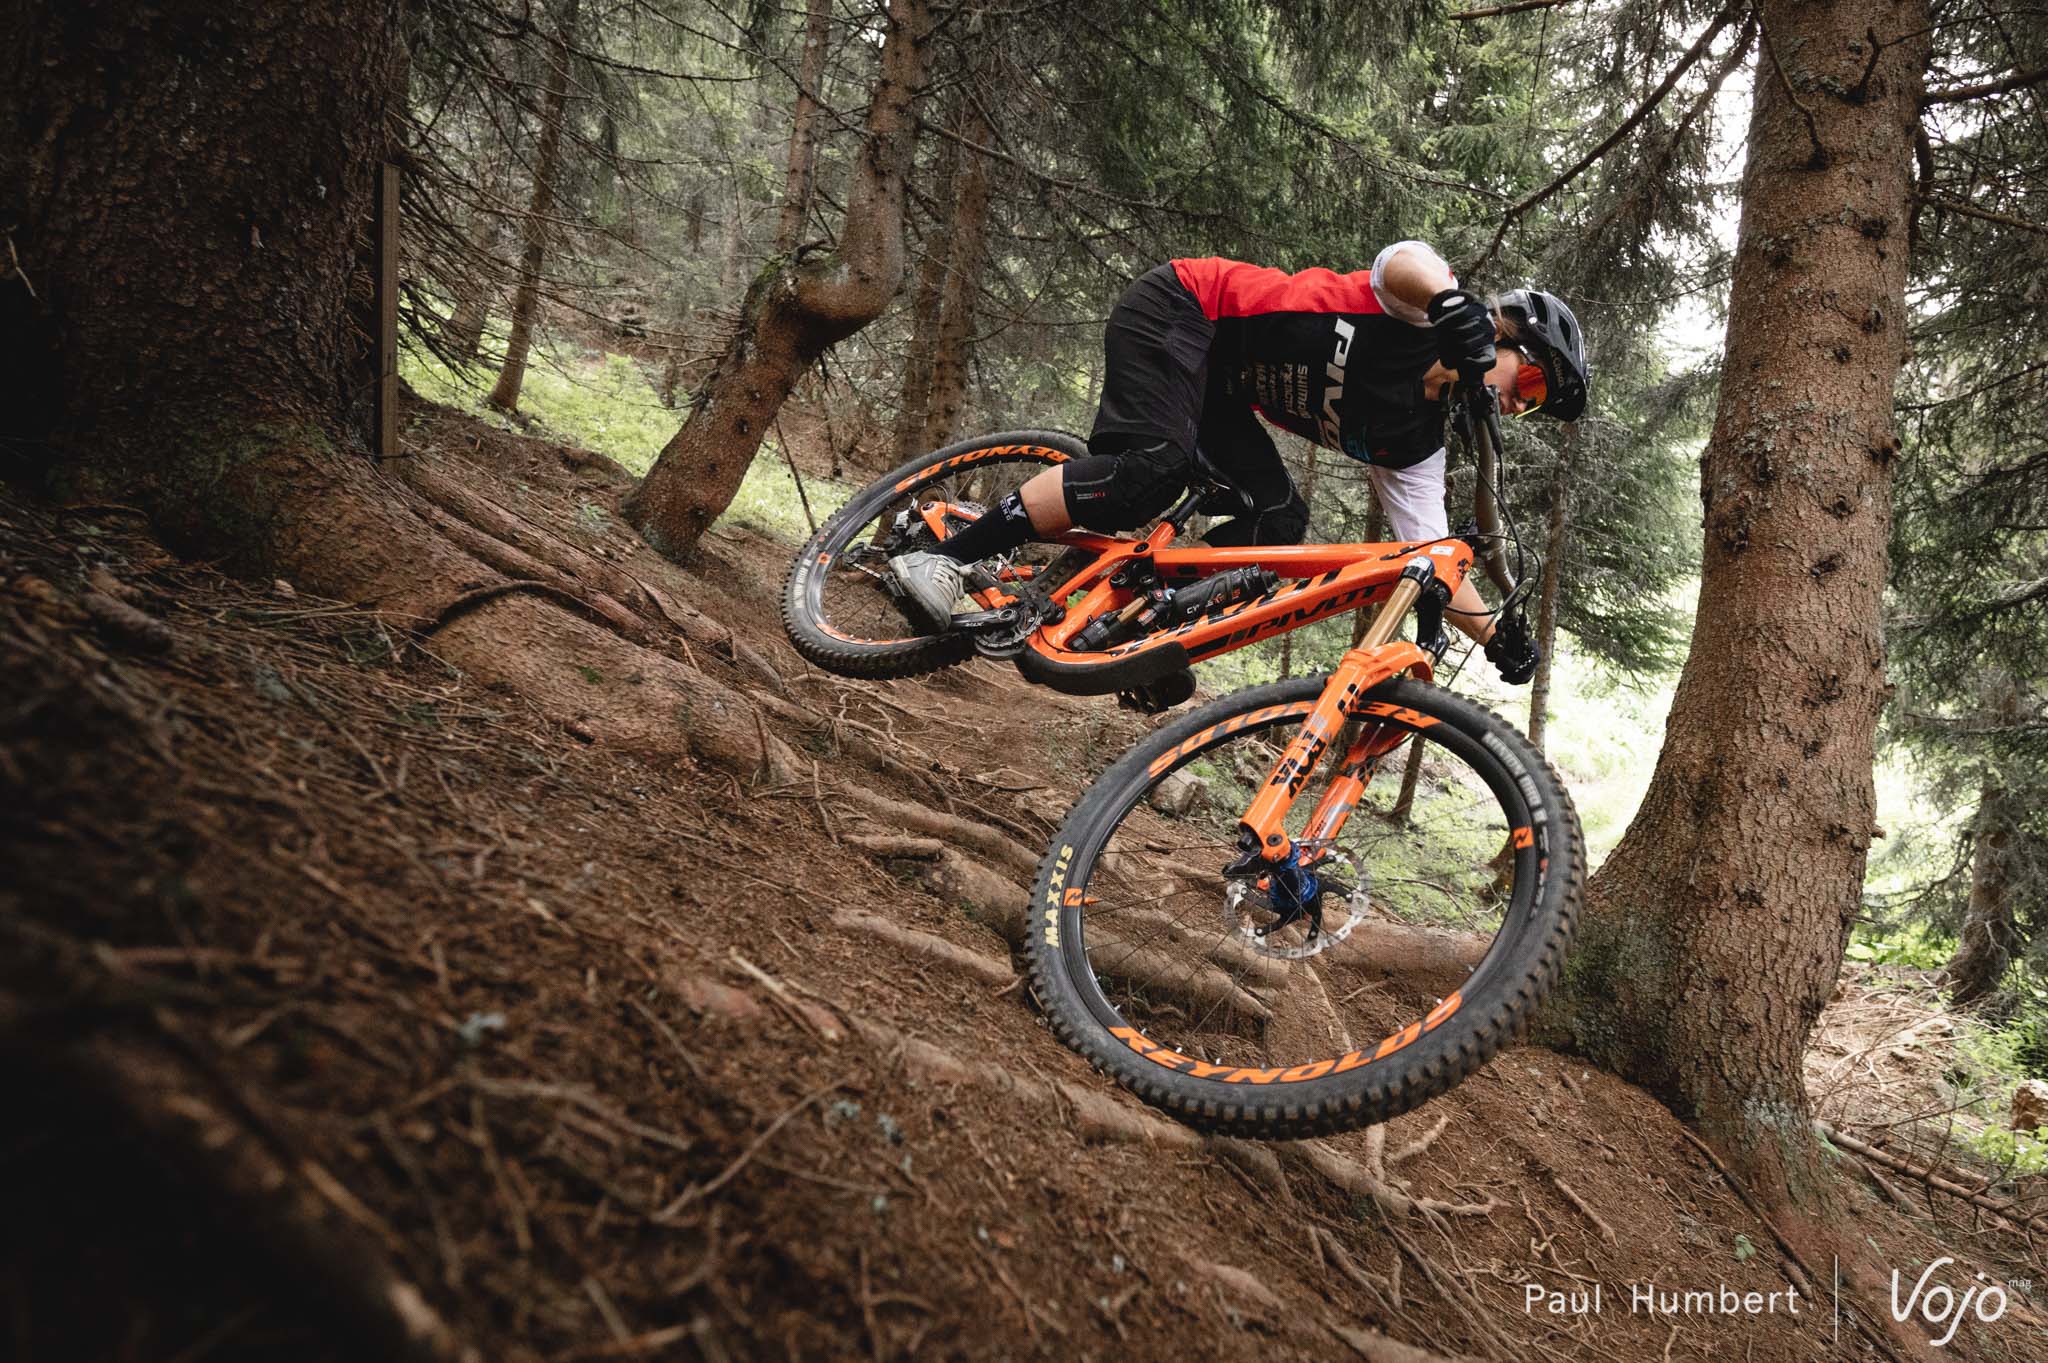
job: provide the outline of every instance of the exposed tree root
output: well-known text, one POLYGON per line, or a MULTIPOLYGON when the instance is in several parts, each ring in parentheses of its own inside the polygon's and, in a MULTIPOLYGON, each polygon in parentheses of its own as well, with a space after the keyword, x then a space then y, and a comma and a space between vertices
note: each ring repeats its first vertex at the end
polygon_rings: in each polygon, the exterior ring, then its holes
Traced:
POLYGON ((835 915, 834 921, 842 926, 874 938, 891 946, 926 957, 995 986, 1007 988, 1016 984, 1017 976, 1007 962, 976 952, 934 935, 903 927, 886 919, 859 911, 845 910, 835 915))
POLYGON ((452 619, 434 638, 433 652, 484 682, 508 688, 581 737, 626 751, 661 768, 688 756, 773 785, 809 779, 809 765, 761 724, 759 710, 745 694, 686 664, 539 601, 512 595, 452 619))
POLYGON ((1338 1325, 1330 1325, 1331 1332, 1368 1363, 1482 1363, 1469 1355, 1444 1355, 1399 1342, 1376 1332, 1338 1325))
POLYGON ((1421 1212, 1450 1216, 1488 1216, 1501 1205, 1490 1197, 1484 1204, 1453 1203, 1436 1199, 1411 1197, 1371 1174, 1366 1168, 1320 1141, 1310 1140, 1289 1143, 1281 1147, 1282 1159, 1299 1162, 1333 1185, 1347 1192, 1368 1197, 1390 1216, 1403 1219, 1421 1212))
MULTIPOLYGON (((780 695, 752 689, 748 694, 764 711, 807 732, 826 736, 838 752, 851 757, 866 769, 892 777, 944 799, 945 789, 932 774, 907 764, 895 755, 886 735, 858 722, 837 718, 814 711, 780 695)), ((734 656, 744 664, 745 656, 753 651, 735 641, 734 656)), ((765 659, 758 666, 768 668, 765 659)))
POLYGON ((851 835, 846 843, 874 855, 920 862, 919 880, 929 892, 950 904, 966 909, 974 918, 995 930, 1013 949, 1023 946, 1029 895, 1025 887, 936 839, 888 835, 851 835))
POLYGON ((847 792, 852 799, 893 826, 929 835, 988 856, 1005 868, 1028 879, 1037 876, 1037 864, 1042 848, 1020 844, 1013 836, 961 817, 891 799, 868 790, 853 788, 847 792))
POLYGON ((630 603, 649 626, 689 628, 671 601, 628 571, 511 512, 460 481, 441 472, 422 459, 412 459, 403 468, 407 483, 468 530, 467 534, 439 519, 434 526, 458 541, 463 548, 513 576, 538 576, 492 560, 503 557, 510 563, 547 565, 555 574, 568 579, 579 594, 599 594, 618 602, 630 603))
POLYGON ((1802 1251, 1801 1245, 1817 1259, 1824 1253, 1837 1261, 1842 1276, 1843 1298, 1848 1318, 1865 1337, 1890 1359, 1914 1358, 1931 1361, 1942 1356, 1907 1325, 1864 1304, 1878 1297, 1881 1273, 1859 1245, 1845 1241, 1826 1226, 1781 1206, 1775 1219, 1707 1143, 1682 1126, 1678 1133, 1711 1163, 1772 1236, 1782 1252, 1787 1278, 1811 1300, 1821 1300, 1818 1278, 1802 1251))

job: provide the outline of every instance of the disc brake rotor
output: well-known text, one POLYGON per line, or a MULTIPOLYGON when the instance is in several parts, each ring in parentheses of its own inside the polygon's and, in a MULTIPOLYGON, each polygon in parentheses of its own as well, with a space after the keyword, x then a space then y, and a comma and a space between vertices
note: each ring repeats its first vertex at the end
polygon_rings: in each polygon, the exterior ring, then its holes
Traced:
POLYGON ((1364 866, 1354 854, 1332 848, 1328 858, 1317 868, 1325 874, 1321 930, 1308 936, 1306 922, 1297 922, 1275 932, 1261 933, 1259 928, 1283 916, 1272 906, 1269 894, 1252 879, 1235 879, 1227 882, 1221 916, 1224 927, 1250 951, 1272 959, 1301 961, 1341 944, 1365 917, 1370 907, 1369 879, 1364 866), (1356 886, 1346 895, 1327 879, 1327 872, 1340 864, 1349 868, 1356 886))

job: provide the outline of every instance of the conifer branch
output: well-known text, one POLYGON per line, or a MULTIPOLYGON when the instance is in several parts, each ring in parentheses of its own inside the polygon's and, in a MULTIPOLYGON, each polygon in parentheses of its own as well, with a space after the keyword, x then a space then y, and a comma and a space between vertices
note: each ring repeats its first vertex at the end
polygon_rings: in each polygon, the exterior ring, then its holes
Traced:
POLYGON ((1535 10, 1553 8, 1572 2, 1572 0, 1516 0, 1516 2, 1484 8, 1452 12, 1444 17, 1455 22, 1466 22, 1535 10))
POLYGON ((2018 73, 1999 79, 1927 91, 1921 99, 1921 108, 1997 95, 2028 87, 2048 79, 2048 65, 2034 70, 2018 73))
POLYGON ((1552 181, 1508 209, 1486 251, 1460 275, 1475 277, 1494 258, 1512 225, 1524 215, 1547 200, 1604 157, 1657 108, 1682 76, 1705 56, 1714 41, 1747 5, 1737 2, 1723 9, 1693 45, 1666 74, 1640 105, 1597 145, 1552 181))

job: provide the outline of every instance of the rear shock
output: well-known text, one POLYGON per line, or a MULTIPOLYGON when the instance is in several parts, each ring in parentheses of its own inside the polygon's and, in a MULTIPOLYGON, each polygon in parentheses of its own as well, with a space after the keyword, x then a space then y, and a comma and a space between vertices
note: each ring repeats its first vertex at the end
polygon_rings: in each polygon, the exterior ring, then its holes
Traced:
POLYGON ((1092 622, 1072 639, 1070 647, 1077 652, 1095 652, 1158 629, 1170 628, 1265 593, 1278 583, 1278 575, 1264 567, 1253 566, 1221 572, 1178 591, 1152 583, 1119 612, 1092 622))

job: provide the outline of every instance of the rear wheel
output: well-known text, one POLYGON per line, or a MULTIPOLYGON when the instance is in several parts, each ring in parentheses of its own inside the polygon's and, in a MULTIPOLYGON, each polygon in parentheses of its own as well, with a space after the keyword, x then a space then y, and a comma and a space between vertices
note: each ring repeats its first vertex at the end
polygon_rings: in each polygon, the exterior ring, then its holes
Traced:
MULTIPOLYGON (((907 677, 963 661, 973 652, 971 640, 963 634, 932 634, 903 609, 886 576, 890 557, 935 546, 940 536, 932 521, 955 533, 1043 470, 1088 454, 1084 441, 1062 432, 1016 431, 968 439, 910 461, 854 495, 799 552, 784 589, 784 625, 798 653, 819 666, 844 675, 873 678, 907 677)), ((968 588, 994 600, 1019 582, 1042 576, 1062 555, 1060 545, 1032 542, 970 570, 968 588)))
MULTIPOLYGON (((1039 870, 1027 950, 1035 989, 1060 1038, 1148 1102, 1200 1128, 1265 1139, 1349 1129, 1384 1121, 1449 1089, 1517 1035, 1558 977, 1579 902, 1585 855, 1577 817, 1553 769, 1506 721, 1470 701, 1411 679, 1382 683, 1362 701, 1389 745, 1337 837, 1306 848, 1324 885, 1319 929, 1283 913, 1271 876, 1224 877, 1238 853, 1238 818, 1273 769, 1324 684, 1304 677, 1230 695, 1158 730, 1101 776, 1076 805, 1039 870), (1470 975, 1425 988, 1392 976, 1374 948, 1394 941, 1389 922, 1489 933, 1492 943, 1470 975), (1407 809, 1398 806, 1409 743, 1422 745, 1421 782, 1407 809)), ((1337 773, 1339 747, 1326 756, 1292 807, 1286 829, 1299 845, 1320 795, 1337 773)))

